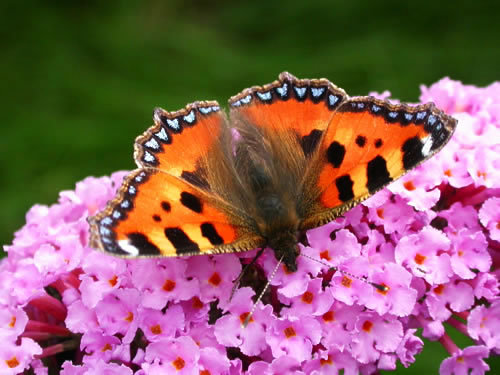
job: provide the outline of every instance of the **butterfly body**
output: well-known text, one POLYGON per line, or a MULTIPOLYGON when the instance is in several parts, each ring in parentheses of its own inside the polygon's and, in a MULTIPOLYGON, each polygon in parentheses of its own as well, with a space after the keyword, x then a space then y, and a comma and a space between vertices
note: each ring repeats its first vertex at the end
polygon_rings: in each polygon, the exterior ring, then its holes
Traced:
POLYGON ((413 106, 397 105, 371 97, 349 98, 346 93, 326 80, 300 80, 287 73, 282 73, 278 80, 268 85, 249 88, 229 100, 230 114, 225 114, 216 102, 196 102, 175 113, 156 108, 154 114, 154 125, 135 141, 135 160, 139 167, 126 178, 116 197, 105 209, 89 220, 91 225, 91 245, 110 254, 127 257, 196 255, 246 251, 259 247, 270 246, 291 272, 297 269, 298 234, 334 219, 436 153, 450 139, 457 122, 430 104, 413 106))
MULTIPOLYGON (((296 202, 300 201, 300 193, 296 188, 298 183, 289 178, 290 174, 274 165, 264 167, 264 166, 252 163, 250 155, 245 155, 245 160, 252 165, 248 169, 248 187, 245 183, 240 187, 245 191, 251 191, 251 197, 247 204, 255 208, 254 218, 256 231, 265 241, 263 246, 269 246, 274 250, 277 259, 282 260, 289 270, 293 272, 297 269, 296 258, 298 256, 297 233, 300 223, 300 218, 296 202), (271 176, 267 171, 272 170, 274 166, 275 170, 271 176)), ((240 139, 243 148, 247 145, 246 139, 240 139)), ((272 156, 268 155, 267 160, 273 160, 272 156)), ((237 157, 242 157, 241 153, 236 152, 237 157)))

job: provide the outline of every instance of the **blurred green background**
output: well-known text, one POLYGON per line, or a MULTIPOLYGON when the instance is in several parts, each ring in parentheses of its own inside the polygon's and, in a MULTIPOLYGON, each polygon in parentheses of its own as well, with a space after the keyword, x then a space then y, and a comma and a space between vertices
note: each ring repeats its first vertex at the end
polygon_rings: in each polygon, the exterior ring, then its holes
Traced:
MULTIPOLYGON (((2 130, 0 138, 0 243, 11 244, 14 231, 23 225, 25 212, 35 203, 51 204, 56 201, 59 191, 73 188, 75 183, 87 176, 107 175, 116 170, 133 168, 132 149, 133 139, 150 125, 153 107, 160 106, 168 110, 176 110, 195 100, 217 99, 221 103, 248 86, 270 82, 284 69, 302 78, 326 77, 352 95, 362 95, 372 91, 390 90, 394 97, 409 101, 417 101, 420 83, 428 85, 445 76, 476 85, 486 85, 499 78, 500 48, 499 3, 495 1, 464 2, 426 0, 417 2, 397 1, 291 1, 279 3, 271 1, 128 1, 20 1, 4 0, 0 5, 1 23, 0 66, 2 130)), ((405 374, 435 373, 445 353, 438 343, 426 348, 423 359, 410 369, 400 371, 405 374)))

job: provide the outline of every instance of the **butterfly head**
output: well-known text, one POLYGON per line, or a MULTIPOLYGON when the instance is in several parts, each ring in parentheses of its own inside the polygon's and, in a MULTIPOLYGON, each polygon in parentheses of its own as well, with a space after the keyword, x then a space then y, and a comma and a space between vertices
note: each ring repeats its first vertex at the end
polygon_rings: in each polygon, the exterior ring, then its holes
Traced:
POLYGON ((286 267, 289 272, 293 272, 297 271, 297 264, 296 260, 299 255, 299 250, 297 237, 295 232, 286 231, 278 233, 271 237, 268 244, 274 251, 277 260, 283 259, 282 260, 286 267))
POLYGON ((259 197, 256 204, 259 210, 257 224, 261 233, 267 242, 267 245, 273 249, 277 260, 281 260, 286 266, 288 271, 293 272, 297 271, 296 259, 299 254, 297 231, 299 223, 299 219, 295 208, 292 201, 286 198, 286 194, 281 194, 274 192, 267 192, 259 197))

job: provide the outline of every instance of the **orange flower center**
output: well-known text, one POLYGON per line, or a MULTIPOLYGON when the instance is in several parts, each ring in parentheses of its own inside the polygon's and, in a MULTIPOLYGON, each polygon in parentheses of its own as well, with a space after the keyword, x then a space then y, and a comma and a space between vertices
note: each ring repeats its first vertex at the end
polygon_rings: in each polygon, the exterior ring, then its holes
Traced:
POLYGON ((383 295, 387 295, 387 294, 390 289, 385 283, 383 283, 379 284, 385 288, 382 290, 378 288, 375 288, 377 292, 383 295))
POLYGON ((383 208, 378 208, 376 211, 378 217, 379 215, 379 218, 384 219, 384 210, 383 208))
POLYGON ((172 364, 175 368, 178 371, 182 370, 185 366, 185 362, 182 357, 177 357, 172 363, 172 364))
POLYGON ((293 327, 291 326, 288 327, 284 329, 284 333, 286 337, 286 338, 290 338, 296 336, 296 333, 293 327))
POLYGON ((435 294, 441 295, 443 292, 445 288, 444 284, 440 284, 442 285, 439 285, 435 288, 433 290, 435 294))
POLYGON ((417 253, 414 258, 414 260, 417 264, 422 265, 424 262, 426 258, 427 257, 422 255, 418 253, 417 253))
POLYGON ((218 286, 221 282, 222 281, 220 275, 216 272, 215 271, 209 279, 208 282, 214 286, 218 286))
POLYGON ((369 321, 365 321, 363 324, 362 329, 366 332, 370 332, 373 326, 373 323, 369 321))
POLYGON ((162 330, 160 325, 158 324, 153 326, 152 327, 151 325, 150 330, 152 333, 157 335, 162 333, 162 330))
POLYGON ((332 260, 331 259, 330 254, 329 256, 329 251, 327 250, 325 250, 320 253, 320 259, 324 259, 328 261, 332 260))
POLYGON ((175 282, 169 279, 167 280, 166 280, 163 286, 163 290, 170 292, 175 288, 176 284, 175 282))
POLYGON ((335 319, 334 315, 334 311, 329 311, 322 315, 323 320, 326 322, 334 321, 335 319))
POLYGON ((124 320, 129 321, 127 322, 132 322, 134 317, 134 314, 132 312, 128 312, 128 314, 125 318, 124 320))
MULTIPOLYGON (((240 320, 242 324, 244 324, 249 314, 249 312, 245 312, 240 315, 240 320)), ((248 323, 250 323, 254 321, 253 316, 249 319, 248 323)))
POLYGON ((342 278, 341 283, 344 287, 350 288, 352 284, 352 279, 351 279, 344 275, 342 278))
POLYGON ((101 350, 103 352, 107 351, 112 349, 112 346, 108 343, 106 343, 101 350))
POLYGON ((12 316, 11 321, 10 321, 8 326, 11 328, 15 328, 14 327, 16 323, 16 317, 14 316, 12 316))
POLYGON ((330 355, 329 354, 327 359, 320 359, 320 363, 322 366, 327 365, 332 365, 333 363, 333 361, 330 355))
POLYGON ((206 370, 200 370, 199 375, 211 375, 210 371, 205 369, 206 370))
POLYGON ((306 291, 302 296, 302 298, 301 298, 304 303, 310 304, 312 303, 314 298, 314 294, 308 291, 306 291))
POLYGON ((20 364, 16 357, 15 356, 5 361, 8 367, 10 368, 14 368, 18 366, 20 364))
POLYGON ((405 188, 409 191, 412 191, 416 189, 415 185, 414 185, 413 181, 409 180, 410 181, 407 181, 403 184, 405 188))
POLYGON ((115 275, 110 279, 108 281, 112 288, 113 287, 117 284, 117 279, 118 281, 117 275, 115 275))

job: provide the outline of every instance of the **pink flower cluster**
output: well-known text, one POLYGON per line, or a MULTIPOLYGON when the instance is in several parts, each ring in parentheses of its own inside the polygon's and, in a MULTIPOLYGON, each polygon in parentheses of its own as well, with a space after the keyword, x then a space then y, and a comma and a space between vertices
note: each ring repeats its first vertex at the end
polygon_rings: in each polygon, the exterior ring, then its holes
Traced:
POLYGON ((498 282, 500 253, 500 83, 481 89, 444 79, 429 88, 423 87, 422 102, 432 101, 459 120, 456 134, 443 151, 426 163, 337 220, 307 233, 309 246, 301 246, 297 272, 291 273, 281 266, 246 327, 241 327, 252 307, 256 289, 260 291, 277 262, 269 248, 244 277, 241 288, 229 299, 234 280, 256 252, 185 258, 123 260, 89 249, 87 216, 97 213, 114 194, 125 173, 115 173, 109 178, 88 178, 77 184, 75 191, 62 192, 58 203, 49 207, 36 205, 27 213, 26 225, 17 232, 12 245, 4 247, 9 256, 0 262, 0 374, 17 374, 29 371, 40 375, 54 369, 62 374, 273 374, 373 374, 380 370, 394 370, 398 361, 407 368, 424 347, 416 329, 427 339, 439 341, 451 355, 440 366, 441 375, 464 373, 482 374, 489 369, 483 358, 500 353, 500 303, 498 282), (446 330, 454 329, 473 339, 476 345, 459 349, 446 330), (384 285, 388 290, 380 291, 350 274, 384 285), (324 264, 335 266, 346 273, 335 272, 324 264))

